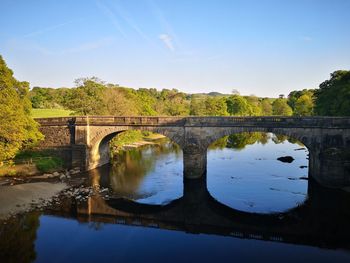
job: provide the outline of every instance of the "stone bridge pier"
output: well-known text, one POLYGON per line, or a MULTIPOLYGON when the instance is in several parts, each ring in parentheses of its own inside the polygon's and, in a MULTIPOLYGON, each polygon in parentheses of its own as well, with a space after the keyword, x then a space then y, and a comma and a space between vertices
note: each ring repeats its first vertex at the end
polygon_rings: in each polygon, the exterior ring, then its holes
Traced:
POLYGON ((164 135, 180 146, 183 151, 183 157, 184 177, 190 179, 197 179, 206 174, 207 166, 207 149, 210 144, 223 137, 228 135, 246 132, 262 132, 288 136, 303 143, 309 152, 309 176, 324 186, 333 187, 341 187, 350 186, 350 118, 330 117, 198 117, 125 117, 103 116, 88 116, 84 117, 58 118, 37 119, 41 126, 41 130, 46 139, 40 147, 53 150, 65 159, 70 166, 79 166, 85 170, 90 170, 103 165, 109 162, 109 142, 116 134, 128 130, 141 130, 150 131, 164 135))

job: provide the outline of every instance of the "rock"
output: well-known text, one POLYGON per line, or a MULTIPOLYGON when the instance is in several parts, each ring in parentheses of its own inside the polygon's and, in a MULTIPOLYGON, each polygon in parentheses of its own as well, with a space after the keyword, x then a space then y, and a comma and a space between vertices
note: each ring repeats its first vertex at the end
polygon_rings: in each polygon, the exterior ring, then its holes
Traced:
POLYGON ((294 149, 294 151, 305 150, 307 149, 304 147, 300 148, 294 149))
POLYGON ((282 156, 284 157, 280 157, 276 159, 282 162, 288 163, 292 163, 294 160, 294 158, 290 156, 282 156))
POLYGON ((59 172, 55 172, 52 174, 55 178, 56 177, 60 176, 60 173, 59 172))
POLYGON ((65 175, 61 175, 59 178, 61 180, 63 180, 67 177, 65 175))

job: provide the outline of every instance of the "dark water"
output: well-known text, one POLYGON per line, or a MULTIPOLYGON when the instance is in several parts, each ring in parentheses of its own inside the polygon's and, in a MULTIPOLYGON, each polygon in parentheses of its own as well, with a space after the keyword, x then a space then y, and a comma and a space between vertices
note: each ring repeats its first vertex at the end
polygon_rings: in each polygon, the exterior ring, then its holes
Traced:
POLYGON ((195 181, 182 180, 182 152, 177 146, 165 140, 156 145, 121 153, 113 164, 90 172, 90 185, 111 188, 110 198, 105 201, 97 195, 82 203, 67 200, 58 208, 41 213, 29 213, 0 228, 0 262, 214 262, 350 262, 350 198, 348 193, 323 188, 307 178, 307 160, 307 150, 294 142, 270 135, 257 138, 226 138, 211 146, 208 152, 208 169, 206 178, 195 181), (282 156, 292 156, 295 160, 291 163, 283 163, 276 159, 282 156))

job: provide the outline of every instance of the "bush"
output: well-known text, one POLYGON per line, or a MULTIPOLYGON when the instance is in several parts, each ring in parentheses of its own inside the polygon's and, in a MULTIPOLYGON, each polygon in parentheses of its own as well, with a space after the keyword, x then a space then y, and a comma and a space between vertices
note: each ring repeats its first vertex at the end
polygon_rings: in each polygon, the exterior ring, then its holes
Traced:
POLYGON ((63 160, 61 158, 55 157, 48 157, 50 158, 46 158, 40 159, 36 161, 35 162, 37 169, 41 172, 51 172, 56 170, 62 168, 63 164, 63 160))

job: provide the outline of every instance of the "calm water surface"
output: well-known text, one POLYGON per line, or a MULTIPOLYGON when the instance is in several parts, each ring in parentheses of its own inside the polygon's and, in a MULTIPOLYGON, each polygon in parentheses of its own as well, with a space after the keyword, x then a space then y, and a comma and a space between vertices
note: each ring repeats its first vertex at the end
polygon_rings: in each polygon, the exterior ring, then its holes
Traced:
MULTIPOLYGON (((321 188, 307 179, 308 169, 307 150, 298 144, 276 139, 271 135, 263 141, 251 142, 242 147, 232 147, 226 141, 211 146, 208 152, 207 182, 193 186, 184 194, 182 152, 179 147, 166 140, 159 141, 157 145, 149 146, 121 153, 113 163, 95 170, 89 174, 91 185, 111 188, 111 200, 107 205, 119 211, 122 207, 127 212, 118 212, 118 216, 79 215, 79 206, 70 204, 53 213, 29 213, 15 220, 1 230, 0 262, 209 262, 217 261, 224 262, 350 262, 350 258, 348 232, 349 234, 350 204, 348 194, 321 188), (291 163, 283 163, 276 159, 282 156, 292 156, 295 160, 291 163), (139 206, 129 202, 119 205, 124 198, 138 202, 139 206), (165 224, 160 218, 170 218, 165 224), (140 214, 145 215, 146 221, 137 218, 141 218, 140 214)), ((90 204, 89 209, 101 209, 101 204, 98 198, 95 208, 90 204)))

